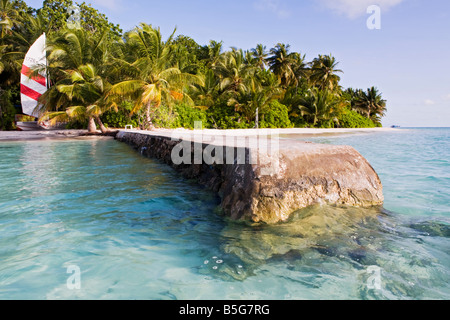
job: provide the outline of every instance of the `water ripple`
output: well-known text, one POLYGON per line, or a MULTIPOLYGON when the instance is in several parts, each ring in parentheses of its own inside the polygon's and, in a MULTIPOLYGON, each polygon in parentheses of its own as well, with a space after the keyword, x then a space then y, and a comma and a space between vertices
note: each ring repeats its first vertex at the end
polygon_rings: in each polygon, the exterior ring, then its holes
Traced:
POLYGON ((259 225, 253 226, 229 221, 217 213, 219 200, 216 195, 182 178, 170 168, 141 156, 126 145, 113 141, 52 141, 0 144, 0 298, 5 299, 428 299, 448 299, 450 295, 449 195, 450 191, 448 135, 431 130, 425 140, 424 131, 395 134, 379 134, 333 138, 327 137, 327 143, 351 144, 367 157, 379 173, 385 188, 386 203, 384 208, 361 209, 331 206, 316 206, 297 212, 290 221, 275 226, 259 225), (81 290, 70 290, 67 286, 67 268, 74 265, 81 268, 81 290), (380 289, 373 289, 369 284, 374 275, 373 270, 380 272, 380 289), (439 135, 447 137, 447 141, 438 140, 439 135))

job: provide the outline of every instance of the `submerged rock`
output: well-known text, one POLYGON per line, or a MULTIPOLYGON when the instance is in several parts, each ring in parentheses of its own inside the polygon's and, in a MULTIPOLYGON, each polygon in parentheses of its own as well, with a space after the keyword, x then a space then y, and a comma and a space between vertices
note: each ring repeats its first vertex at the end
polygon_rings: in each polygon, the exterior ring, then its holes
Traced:
POLYGON ((256 166, 242 168, 242 173, 236 180, 236 175, 229 175, 230 179, 224 183, 223 207, 235 218, 249 218, 256 222, 276 223, 281 221, 285 221, 297 210, 322 202, 334 204, 364 207, 376 205, 381 205, 384 201, 381 182, 377 174, 367 161, 353 147, 312 144, 298 142, 288 145, 281 145, 279 154, 275 160, 279 162, 277 171, 272 175, 263 174, 263 168, 256 166), (236 206, 236 200, 241 205, 236 206))
POLYGON ((425 222, 417 223, 409 225, 411 228, 431 237, 441 237, 450 238, 450 225, 441 222, 435 221, 429 221, 425 222))
POLYGON ((381 205, 384 201, 381 181, 371 165, 353 147, 316 144, 287 139, 281 140, 269 137, 231 137, 226 133, 209 135, 189 132, 178 134, 174 140, 174 131, 154 132, 138 132, 120 131, 116 138, 135 147, 144 155, 159 159, 172 166, 188 178, 193 178, 217 193, 222 197, 222 208, 225 214, 235 220, 242 220, 272 224, 287 221, 295 211, 319 203, 324 203, 362 207, 381 205), (174 147, 178 148, 183 141, 185 147, 181 153, 176 149, 177 155, 187 161, 181 164, 174 161, 174 147), (210 164, 201 157, 208 155, 216 161, 210 164))

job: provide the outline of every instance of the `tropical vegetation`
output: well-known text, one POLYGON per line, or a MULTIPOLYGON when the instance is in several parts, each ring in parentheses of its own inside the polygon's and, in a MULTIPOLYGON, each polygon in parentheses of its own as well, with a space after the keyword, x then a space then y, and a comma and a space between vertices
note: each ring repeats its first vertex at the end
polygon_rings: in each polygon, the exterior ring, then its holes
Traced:
POLYGON ((288 44, 280 43, 269 49, 264 44, 257 44, 253 49, 224 48, 222 42, 211 40, 206 46, 185 35, 176 35, 176 30, 165 39, 160 29, 144 22, 129 31, 123 32, 118 25, 111 23, 106 16, 85 3, 75 5, 71 0, 45 0, 41 9, 30 8, 24 0, 0 0, 0 130, 14 129, 14 116, 21 113, 19 85, 21 66, 25 55, 32 43, 43 33, 47 34, 47 51, 50 88, 41 98, 41 118, 57 122, 67 122, 70 127, 87 128, 91 131, 122 127, 128 124, 145 129, 157 127, 175 128, 180 127, 193 128, 195 121, 202 121, 204 127, 222 129, 246 128, 337 127, 370 127, 381 126, 381 121, 386 112, 386 102, 376 87, 365 89, 343 88, 340 84, 342 72, 336 59, 333 55, 320 55, 309 62, 304 54, 292 51, 288 44), (79 23, 72 23, 74 13, 79 23))

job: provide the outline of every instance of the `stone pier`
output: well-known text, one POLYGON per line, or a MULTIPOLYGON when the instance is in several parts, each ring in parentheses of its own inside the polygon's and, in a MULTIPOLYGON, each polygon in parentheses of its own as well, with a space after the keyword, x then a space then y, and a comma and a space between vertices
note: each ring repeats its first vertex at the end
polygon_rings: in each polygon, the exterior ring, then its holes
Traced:
POLYGON ((135 131, 119 131, 115 139, 130 145, 146 156, 160 160, 173 167, 185 177, 195 179, 201 184, 218 193, 222 200, 221 206, 225 214, 235 220, 245 220, 271 224, 285 221, 296 211, 318 203, 323 203, 363 207, 381 205, 384 200, 381 182, 377 174, 365 158, 352 147, 316 144, 277 136, 278 130, 273 130, 244 133, 240 131, 187 130, 135 131))

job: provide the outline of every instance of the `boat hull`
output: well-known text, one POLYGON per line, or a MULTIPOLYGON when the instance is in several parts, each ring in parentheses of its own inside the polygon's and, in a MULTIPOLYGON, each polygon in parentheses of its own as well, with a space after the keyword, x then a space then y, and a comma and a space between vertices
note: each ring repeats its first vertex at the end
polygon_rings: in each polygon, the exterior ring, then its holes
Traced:
POLYGON ((19 130, 24 131, 40 131, 47 130, 36 122, 17 122, 16 125, 19 130))
POLYGON ((24 131, 39 131, 60 130, 64 130, 66 127, 66 123, 57 123, 56 125, 52 126, 46 122, 41 123, 33 121, 29 122, 16 122, 16 126, 19 130, 24 131))

